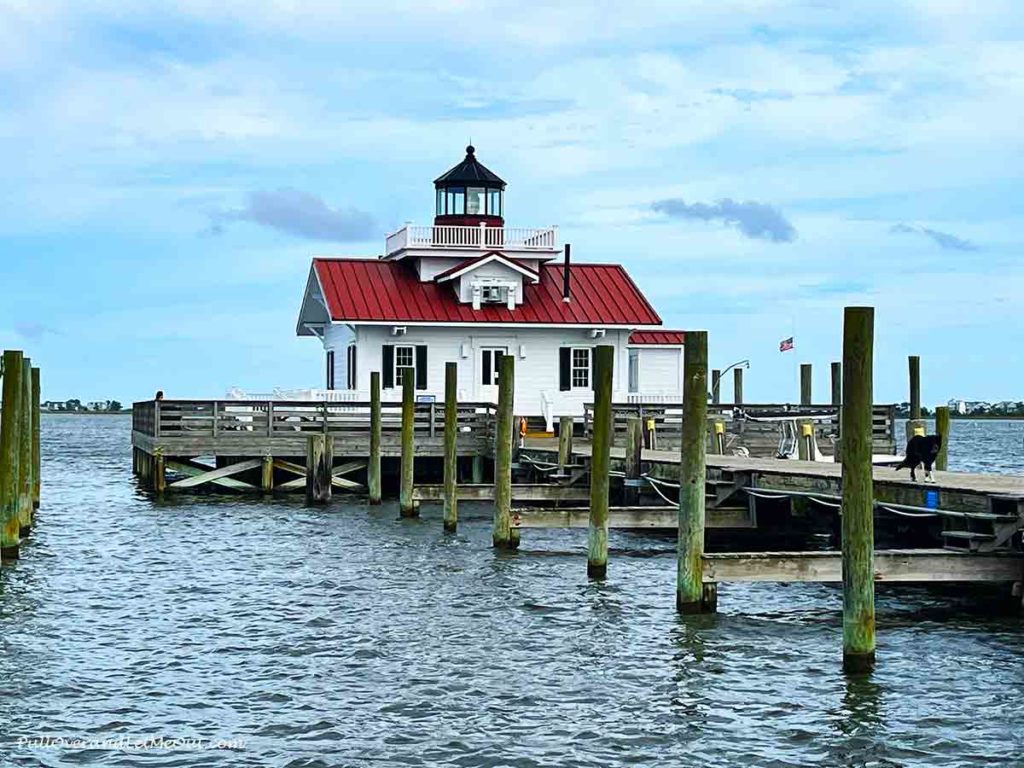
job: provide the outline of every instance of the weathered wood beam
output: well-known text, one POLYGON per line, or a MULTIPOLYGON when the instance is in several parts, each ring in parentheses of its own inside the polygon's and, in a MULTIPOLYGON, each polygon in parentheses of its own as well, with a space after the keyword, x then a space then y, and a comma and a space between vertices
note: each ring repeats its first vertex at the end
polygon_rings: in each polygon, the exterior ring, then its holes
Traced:
MULTIPOLYGON (((928 550, 881 550, 874 552, 873 582, 1019 582, 1024 566, 1024 555, 980 555, 932 549, 928 550)), ((819 552, 712 553, 704 555, 704 580, 711 582, 818 582, 839 583, 843 581, 842 552, 819 552)))
MULTIPOLYGON (((521 529, 528 528, 586 528, 589 524, 589 507, 572 508, 514 508, 511 513, 512 527, 521 529)), ((608 514, 608 527, 615 529, 653 529, 676 530, 678 525, 678 508, 674 506, 664 507, 610 507, 608 514)), ((747 510, 742 508, 707 510, 706 528, 739 528, 748 529, 756 527, 747 510)))
MULTIPOLYGON (((209 474, 212 470, 208 468, 200 468, 200 465, 173 460, 165 460, 165 469, 176 473, 185 475, 189 478, 197 478, 209 474)), ((205 482, 234 490, 259 490, 256 486, 227 476, 205 480, 205 482)), ((169 488, 175 488, 177 484, 171 484, 169 488)))
MULTIPOLYGON (((176 462, 167 462, 167 466, 182 473, 192 475, 168 485, 169 489, 179 490, 194 487, 232 476, 240 473, 262 467, 262 459, 249 459, 220 468, 194 474, 194 467, 176 462)), ((254 485, 237 481, 248 489, 258 490, 254 485)))
MULTIPOLYGON (((531 484, 513 484, 511 488, 511 501, 589 501, 589 489, 582 487, 571 487, 559 485, 531 484)), ((496 496, 494 484, 460 484, 457 489, 457 497, 459 501, 494 501, 496 496)), ((414 499, 421 501, 442 501, 444 497, 443 485, 432 484, 428 485, 418 485, 414 490, 414 499)))

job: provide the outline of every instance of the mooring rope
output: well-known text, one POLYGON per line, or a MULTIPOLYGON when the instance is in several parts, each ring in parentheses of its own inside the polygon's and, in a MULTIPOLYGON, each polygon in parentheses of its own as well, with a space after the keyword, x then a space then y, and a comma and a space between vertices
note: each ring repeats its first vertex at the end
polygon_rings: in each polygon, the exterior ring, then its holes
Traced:
POLYGON ((885 511, 901 516, 917 518, 927 518, 938 517, 939 513, 917 513, 902 511, 885 505, 877 504, 878 508, 885 511))
POLYGON ((558 469, 558 465, 545 462, 540 462, 535 460, 527 454, 520 454, 520 461, 525 461, 540 471, 545 472, 549 472, 558 469))

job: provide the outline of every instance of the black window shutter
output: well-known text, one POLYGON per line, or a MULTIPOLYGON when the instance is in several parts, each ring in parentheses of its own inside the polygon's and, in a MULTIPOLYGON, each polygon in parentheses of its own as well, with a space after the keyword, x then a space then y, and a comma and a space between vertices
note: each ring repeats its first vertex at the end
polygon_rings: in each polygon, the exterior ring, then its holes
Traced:
POLYGON ((560 355, 559 362, 559 387, 560 391, 569 391, 571 388, 571 348, 563 347, 559 351, 560 355))
POLYGON ((491 350, 483 350, 482 355, 482 385, 491 385, 492 365, 492 354, 491 350))
POLYGON ((335 379, 334 350, 327 351, 326 360, 326 388, 332 391, 335 387, 335 379))
POLYGON ((351 357, 349 369, 350 382, 349 389, 357 389, 357 371, 356 367, 357 349, 355 345, 351 345, 350 348, 351 357))
POLYGON ((416 389, 424 391, 427 387, 427 345, 417 345, 415 349, 416 361, 416 389))
POLYGON ((386 389, 394 387, 394 346, 386 343, 382 348, 382 378, 383 382, 382 387, 386 389))

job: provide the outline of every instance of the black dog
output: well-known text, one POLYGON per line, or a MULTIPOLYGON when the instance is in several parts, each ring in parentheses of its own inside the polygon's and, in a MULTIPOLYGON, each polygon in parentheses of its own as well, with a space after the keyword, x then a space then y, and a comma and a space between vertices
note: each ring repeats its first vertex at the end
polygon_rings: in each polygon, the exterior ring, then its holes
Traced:
POLYGON ((916 435, 911 438, 907 445, 904 458, 895 469, 910 468, 911 472, 911 479, 916 482, 916 467, 923 463, 925 471, 924 482, 934 482, 932 475, 932 466, 942 446, 942 435, 916 435))

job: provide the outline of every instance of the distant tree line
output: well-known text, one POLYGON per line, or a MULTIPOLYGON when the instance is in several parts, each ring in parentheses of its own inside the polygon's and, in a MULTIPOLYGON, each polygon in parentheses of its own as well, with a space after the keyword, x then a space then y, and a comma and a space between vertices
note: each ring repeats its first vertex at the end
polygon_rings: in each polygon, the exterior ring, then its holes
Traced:
POLYGON ((118 413, 124 410, 122 404, 116 400, 93 401, 84 403, 78 399, 70 399, 65 401, 46 401, 41 404, 41 410, 49 412, 76 413, 118 413))

